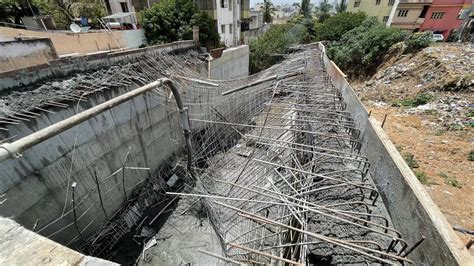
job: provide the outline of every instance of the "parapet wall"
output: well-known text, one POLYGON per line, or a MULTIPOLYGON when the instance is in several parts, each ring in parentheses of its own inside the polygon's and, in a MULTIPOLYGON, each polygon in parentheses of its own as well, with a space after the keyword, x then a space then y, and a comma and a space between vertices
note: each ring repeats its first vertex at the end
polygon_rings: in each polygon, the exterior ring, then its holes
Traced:
POLYGON ((167 44, 159 45, 116 52, 106 52, 78 57, 57 59, 40 65, 0 73, 0 92, 22 86, 28 86, 40 81, 48 79, 62 78, 78 72, 98 70, 97 69, 127 62, 145 54, 152 56, 157 56, 163 52, 173 52, 182 50, 195 48, 195 42, 191 40, 187 41, 179 41, 167 44))
POLYGON ((346 79, 344 73, 326 56, 324 46, 319 42, 319 47, 323 52, 323 60, 328 74, 331 78, 333 83, 341 92, 347 104, 347 109, 352 115, 357 126, 361 131, 362 154, 371 161, 370 174, 381 194, 395 228, 400 232, 409 245, 414 245, 423 235, 427 239, 408 256, 419 264, 432 265, 474 265, 474 261, 463 244, 454 232, 444 216, 398 152, 380 125, 378 121, 371 117, 346 79))

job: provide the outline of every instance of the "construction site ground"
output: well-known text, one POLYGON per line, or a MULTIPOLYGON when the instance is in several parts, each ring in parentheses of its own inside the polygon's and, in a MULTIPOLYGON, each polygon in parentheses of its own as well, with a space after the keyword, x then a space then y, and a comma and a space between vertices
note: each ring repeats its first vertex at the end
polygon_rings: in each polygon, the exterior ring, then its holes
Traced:
MULTIPOLYGON (((388 55, 385 62, 372 77, 366 80, 353 80, 352 85, 366 107, 377 120, 382 121, 386 118, 384 129, 437 205, 453 227, 474 231, 474 207, 472 195, 474 195, 474 137, 473 133, 474 95, 474 47, 460 44, 437 44, 421 51, 414 55, 405 55, 395 49, 388 55)), ((462 233, 457 230, 458 236, 466 243, 473 234, 462 233)), ((471 246, 471 254, 474 252, 471 246)))

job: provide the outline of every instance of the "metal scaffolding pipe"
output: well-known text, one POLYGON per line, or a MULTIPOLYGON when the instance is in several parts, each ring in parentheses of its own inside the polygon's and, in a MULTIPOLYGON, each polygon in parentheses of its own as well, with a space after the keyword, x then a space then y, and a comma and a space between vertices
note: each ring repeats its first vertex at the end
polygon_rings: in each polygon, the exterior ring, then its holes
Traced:
POLYGON ((173 94, 180 113, 180 123, 185 137, 187 154, 187 167, 190 172, 192 169, 192 150, 189 120, 187 113, 187 108, 185 108, 178 90, 171 80, 167 78, 161 78, 161 79, 118 96, 110 100, 56 123, 20 139, 11 143, 5 143, 0 146, 0 162, 12 158, 19 158, 22 152, 83 122, 97 115, 131 99, 161 86, 166 85, 170 88, 173 94))

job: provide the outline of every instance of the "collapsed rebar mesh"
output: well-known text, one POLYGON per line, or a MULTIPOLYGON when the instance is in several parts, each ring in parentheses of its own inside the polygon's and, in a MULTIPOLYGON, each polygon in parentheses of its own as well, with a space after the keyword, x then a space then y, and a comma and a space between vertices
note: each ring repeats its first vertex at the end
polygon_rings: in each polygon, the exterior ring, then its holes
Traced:
POLYGON ((378 192, 368 175, 369 163, 366 157, 360 155, 359 130, 355 125, 340 93, 332 84, 321 63, 321 54, 317 49, 311 48, 291 55, 286 61, 265 72, 289 77, 276 79, 243 89, 233 89, 231 94, 215 89, 210 102, 194 101, 188 98, 187 105, 208 103, 207 114, 189 113, 194 130, 194 159, 196 167, 201 167, 193 194, 176 193, 180 195, 200 197, 207 208, 210 221, 220 238, 227 257, 239 262, 260 264, 279 263, 383 263, 410 262, 403 253, 407 246, 399 232, 391 228, 378 192))
MULTIPOLYGON (((142 86, 162 77, 170 77, 180 90, 192 125, 194 179, 198 181, 185 184, 185 192, 178 195, 200 197, 207 210, 210 221, 221 240, 225 255, 234 261, 265 264, 276 262, 283 263, 385 263, 412 262, 406 258, 407 245, 398 232, 392 228, 377 191, 368 174, 370 163, 360 152, 360 133, 346 108, 342 95, 332 84, 321 62, 321 52, 314 46, 308 46, 290 55, 281 63, 250 77, 228 81, 205 80, 197 71, 197 54, 192 52, 182 55, 144 56, 128 64, 96 72, 75 85, 74 89, 56 99, 42 101, 21 111, 6 110, 0 122, 16 123, 35 116, 34 110, 45 111, 48 105, 66 107, 65 101, 74 101, 100 91, 113 88, 132 88, 142 86)), ((85 194, 75 202, 80 221, 91 208, 110 210, 116 201, 125 200, 126 205, 112 213, 116 220, 120 215, 120 227, 107 220, 97 233, 86 241, 90 254, 100 256, 110 251, 122 235, 143 222, 139 219, 128 221, 124 217, 134 205, 121 196, 112 197, 111 190, 124 190, 124 185, 117 182, 107 187, 110 177, 121 173, 120 169, 111 175, 98 177, 96 184, 89 185, 69 177, 85 194), (99 186, 103 186, 105 202, 101 207, 95 194, 99 186)), ((157 89, 144 95, 147 100, 165 106, 171 140, 178 150, 184 145, 177 119, 177 107, 169 101, 171 96, 168 90, 157 89)), ((57 218, 40 227, 37 231, 53 239, 62 234, 64 229, 73 225, 71 204, 65 203, 65 211, 57 218)), ((80 231, 84 231, 105 218, 96 216, 80 231)), ((164 184, 161 176, 152 176, 161 182, 149 181, 151 191, 159 184, 164 184)), ((79 235, 70 235, 66 244, 71 245, 80 241, 79 235)), ((71 195, 64 186, 66 202, 71 195)), ((143 183, 139 182, 128 190, 131 191, 143 183)), ((157 195, 152 204, 159 201, 157 195)))

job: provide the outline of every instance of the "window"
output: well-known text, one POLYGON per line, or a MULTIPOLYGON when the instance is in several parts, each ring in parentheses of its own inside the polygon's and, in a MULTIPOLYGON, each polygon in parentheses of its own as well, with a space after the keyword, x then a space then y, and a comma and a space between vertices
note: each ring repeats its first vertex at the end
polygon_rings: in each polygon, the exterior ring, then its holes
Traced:
POLYGON ((355 3, 354 1, 354 7, 359 7, 360 6, 360 2, 356 1, 355 3))
POLYGON ((221 33, 224 34, 225 34, 225 24, 221 25, 221 33))
POLYGON ((389 0, 388 5, 389 6, 393 6, 395 1, 396 0, 389 0))
POLYGON ((226 0, 221 0, 221 8, 227 8, 228 6, 228 1, 226 0))
POLYGON ((433 12, 431 16, 431 19, 439 20, 443 18, 445 12, 433 12))
POLYGON ((383 22, 387 22, 389 18, 389 16, 384 16, 383 18, 383 22))
POLYGON ((400 9, 398 13, 398 17, 406 17, 408 13, 409 10, 407 9, 400 9))
POLYGON ((229 24, 229 34, 232 34, 233 32, 233 24, 229 24))
POLYGON ((128 6, 126 2, 120 2, 121 8, 123 13, 124 12, 129 12, 128 6))
POLYGON ((229 10, 232 10, 232 6, 233 4, 232 0, 228 0, 229 4, 228 5, 229 10))
POLYGON ((381 4, 381 0, 376 0, 376 5, 380 5, 381 4))

